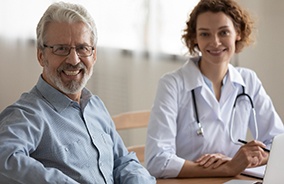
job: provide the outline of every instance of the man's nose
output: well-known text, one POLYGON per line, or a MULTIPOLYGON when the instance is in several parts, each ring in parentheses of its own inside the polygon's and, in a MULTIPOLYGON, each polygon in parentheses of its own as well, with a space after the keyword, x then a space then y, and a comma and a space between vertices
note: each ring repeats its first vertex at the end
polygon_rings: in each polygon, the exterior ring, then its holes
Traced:
POLYGON ((80 58, 77 53, 75 48, 71 48, 69 55, 67 56, 66 63, 68 63, 74 66, 78 64, 80 62, 80 58))

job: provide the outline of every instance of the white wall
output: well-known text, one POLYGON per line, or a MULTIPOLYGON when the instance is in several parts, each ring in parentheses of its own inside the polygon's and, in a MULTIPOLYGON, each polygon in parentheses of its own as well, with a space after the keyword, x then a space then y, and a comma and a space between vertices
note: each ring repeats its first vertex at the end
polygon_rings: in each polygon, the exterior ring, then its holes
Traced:
POLYGON ((15 101, 24 92, 29 90, 36 82, 41 71, 40 65, 37 62, 35 49, 34 44, 30 44, 26 42, 13 40, 9 39, 10 40, 4 39, 0 34, 0 84, 1 88, 0 93, 0 112, 8 105, 15 101))
POLYGON ((278 112, 284 121, 284 100, 283 96, 284 92, 284 60, 283 56, 284 38, 284 23, 283 19, 284 13, 283 9, 284 7, 284 0, 241 0, 241 3, 246 5, 247 9, 255 16, 257 29, 256 42, 253 46, 246 49, 240 54, 239 59, 239 65, 247 67, 253 69, 257 73, 263 84, 267 92, 271 97, 278 112))

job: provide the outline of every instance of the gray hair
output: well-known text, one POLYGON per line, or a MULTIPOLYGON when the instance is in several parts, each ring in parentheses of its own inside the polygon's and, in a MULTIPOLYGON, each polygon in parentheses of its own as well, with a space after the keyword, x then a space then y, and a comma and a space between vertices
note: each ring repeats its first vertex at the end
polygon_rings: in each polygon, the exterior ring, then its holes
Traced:
POLYGON ((37 47, 42 49, 45 39, 46 26, 51 22, 65 22, 69 23, 82 22, 86 24, 89 28, 91 32, 91 41, 94 46, 96 46, 97 42, 97 32, 95 23, 93 19, 86 9, 81 5, 62 2, 57 2, 59 3, 54 3, 50 5, 41 18, 37 26, 36 32, 37 36, 37 47))

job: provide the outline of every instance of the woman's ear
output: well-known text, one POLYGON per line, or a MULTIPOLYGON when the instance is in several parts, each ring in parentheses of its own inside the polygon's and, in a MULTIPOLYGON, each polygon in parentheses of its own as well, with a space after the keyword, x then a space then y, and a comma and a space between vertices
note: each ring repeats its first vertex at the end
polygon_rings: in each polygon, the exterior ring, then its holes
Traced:
POLYGON ((241 39, 241 35, 239 33, 236 38, 236 41, 240 41, 241 39))

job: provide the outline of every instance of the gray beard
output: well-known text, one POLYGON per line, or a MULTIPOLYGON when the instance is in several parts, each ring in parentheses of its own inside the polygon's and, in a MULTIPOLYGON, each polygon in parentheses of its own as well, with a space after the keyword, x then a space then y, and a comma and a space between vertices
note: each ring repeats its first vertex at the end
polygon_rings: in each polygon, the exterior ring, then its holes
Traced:
MULTIPOLYGON (((81 63, 80 62, 81 68, 84 70, 80 72, 84 72, 82 80, 80 82, 72 81, 66 84, 61 81, 59 74, 57 73, 59 75, 53 75, 49 73, 53 73, 51 72, 46 71, 47 75, 47 78, 49 78, 55 86, 57 88, 62 92, 65 94, 75 94, 80 92, 86 85, 93 73, 93 67, 90 71, 90 73, 87 73, 87 70, 85 66, 81 63)), ((62 73, 63 68, 67 66, 62 65, 57 72, 61 71, 62 73)), ((48 68, 48 64, 49 64, 47 60, 45 60, 45 64, 48 68)))
POLYGON ((81 91, 86 85, 92 74, 93 70, 92 69, 90 74, 88 74, 85 72, 83 77, 81 81, 82 82, 72 81, 70 82, 65 84, 61 81, 59 77, 49 76, 50 80, 52 80, 56 87, 62 92, 66 94, 75 94, 81 91))

